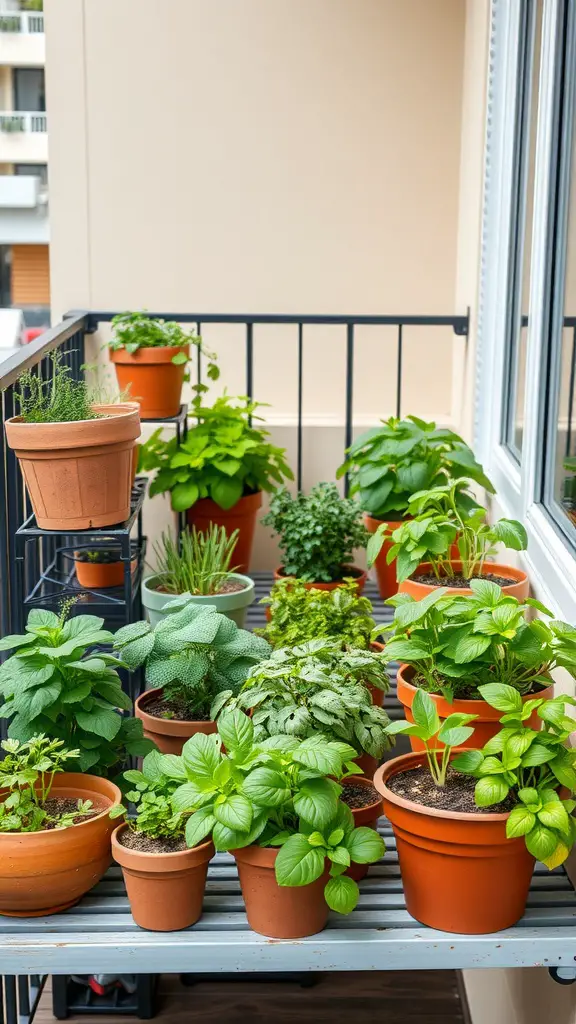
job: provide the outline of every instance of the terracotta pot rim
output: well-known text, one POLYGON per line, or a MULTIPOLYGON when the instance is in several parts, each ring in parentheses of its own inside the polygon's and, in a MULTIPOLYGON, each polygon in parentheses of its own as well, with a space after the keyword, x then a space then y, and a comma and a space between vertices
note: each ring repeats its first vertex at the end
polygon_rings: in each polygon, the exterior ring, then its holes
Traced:
POLYGON ((96 779, 100 783, 104 783, 113 791, 108 798, 104 793, 95 793, 94 795, 110 801, 109 805, 87 819, 70 826, 65 829, 41 829, 35 832, 12 832, 0 833, 0 845, 4 839, 13 839, 17 836, 21 841, 30 842, 37 841, 38 837, 60 836, 73 830, 84 829, 103 817, 107 817, 111 809, 122 802, 122 794, 118 786, 106 779, 86 773, 74 772, 68 773, 64 772, 55 776, 51 792, 51 796, 59 788, 73 788, 74 784, 72 780, 80 778, 84 780, 96 779))
MULTIPOLYGON (((492 710, 498 715, 497 709, 492 709, 490 705, 480 696, 476 698, 455 698, 452 703, 448 702, 442 694, 428 693, 434 702, 444 702, 454 708, 457 706, 468 704, 479 705, 484 705, 492 710)), ((398 683, 415 693, 421 688, 414 685, 406 675, 414 672, 414 668, 406 663, 401 663, 398 669, 397 676, 398 683)), ((527 694, 521 697, 523 702, 541 697, 554 687, 554 681, 550 679, 549 685, 538 691, 527 694)))
MULTIPOLYGON (((528 574, 523 570, 504 563, 485 561, 481 572, 477 575, 481 579, 485 576, 492 574, 511 578, 514 582, 501 586, 504 593, 510 588, 524 582, 528 579, 528 574)), ((450 577, 446 577, 446 583, 431 583, 421 584, 416 576, 432 572, 432 563, 424 562, 419 564, 407 581, 414 586, 422 586, 428 588, 444 587, 457 591, 461 591, 465 595, 470 588, 450 588, 450 577)), ((451 565, 457 572, 462 566, 462 560, 451 560, 451 565)))
MULTIPOLYGON (((426 806, 412 801, 398 795, 386 786, 386 779, 401 772, 424 764, 426 757, 425 753, 411 752, 390 760, 376 770, 373 782, 374 786, 385 800, 412 813, 417 813, 426 817, 430 817, 453 821, 463 821, 473 823, 505 823, 511 812, 485 813, 450 811, 426 806)), ((452 758, 461 753, 467 753, 469 749, 461 747, 453 749, 452 758)))
POLYGON ((149 364, 171 362, 173 356, 181 352, 189 355, 190 349, 190 343, 186 343, 181 345, 165 346, 141 346, 136 352, 132 353, 127 352, 124 346, 118 349, 109 349, 110 362, 117 362, 131 364, 149 364))
POLYGON ((198 498, 194 503, 187 511, 200 508, 206 509, 206 506, 212 506, 218 510, 218 514, 225 516, 238 514, 237 510, 240 505, 244 508, 249 504, 253 504, 255 509, 259 508, 262 504, 263 492, 261 489, 256 491, 251 491, 242 495, 234 505, 227 509, 221 508, 213 498, 209 497, 198 498))
POLYGON ((127 822, 121 822, 114 830, 111 836, 111 841, 113 850, 118 847, 123 850, 132 857, 144 861, 156 860, 159 858, 175 858, 174 865, 179 858, 180 860, 192 853, 199 853, 203 851, 208 851, 213 847, 213 843, 211 839, 206 840, 195 846, 184 850, 152 853, 148 851, 140 851, 125 847, 120 843, 118 838, 119 834, 128 828, 127 822))
MULTIPOLYGON (((280 565, 274 572, 275 579, 294 579, 301 582, 305 582, 306 586, 312 589, 317 586, 320 587, 344 583, 345 577, 341 577, 336 580, 328 581, 302 581, 301 578, 294 575, 289 575, 284 572, 284 566, 280 565)), ((368 578, 368 572, 355 565, 344 565, 340 567, 345 570, 348 569, 351 571, 347 575, 359 582, 368 578)))
MULTIPOLYGON (((358 808, 350 808, 353 814, 356 810, 359 813, 379 812, 379 815, 383 813, 383 799, 381 795, 376 801, 358 808)), ((359 783, 364 786, 370 786, 375 789, 376 788, 372 780, 364 776, 355 775, 341 781, 340 785, 345 786, 348 784, 355 784, 359 783)))
POLYGON ((48 430, 65 426, 71 429, 88 424, 92 425, 97 424, 103 420, 108 420, 112 418, 131 417, 139 410, 139 403, 135 401, 127 401, 115 403, 94 403, 91 407, 95 410, 111 410, 96 419, 68 421, 61 421, 26 423, 21 415, 14 416, 5 421, 5 425, 16 425, 22 429, 26 429, 32 432, 39 429, 48 430))
POLYGON ((145 705, 147 699, 160 695, 164 692, 162 687, 147 689, 135 700, 134 705, 135 711, 137 710, 143 721, 147 720, 154 725, 153 731, 162 735, 169 735, 189 738, 189 727, 199 725, 204 727, 213 724, 216 728, 216 723, 211 720, 184 720, 164 719, 153 715, 146 711, 145 705))

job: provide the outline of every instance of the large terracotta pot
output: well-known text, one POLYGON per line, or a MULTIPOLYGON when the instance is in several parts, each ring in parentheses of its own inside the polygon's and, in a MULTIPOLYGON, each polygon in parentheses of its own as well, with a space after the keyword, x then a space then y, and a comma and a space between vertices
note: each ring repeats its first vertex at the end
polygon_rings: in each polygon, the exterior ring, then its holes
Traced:
POLYGON ((299 938, 318 933, 325 927, 329 910, 324 898, 324 890, 328 875, 328 867, 318 880, 306 886, 282 887, 277 884, 274 870, 278 849, 261 847, 254 845, 232 851, 237 862, 239 878, 249 924, 252 929, 260 934, 279 939, 299 938))
POLYGON ((388 761, 375 773, 374 784, 383 797, 385 813, 392 825, 396 840, 407 910, 418 921, 435 929, 466 934, 482 934, 509 928, 523 916, 535 860, 527 851, 523 837, 511 840, 506 838, 507 813, 474 813, 452 812, 426 807, 396 795, 388 787, 387 782, 393 775, 425 764, 425 755, 412 753, 388 761))
POLYGON ((174 931, 188 928, 196 922, 201 915, 208 865, 215 852, 211 840, 191 849, 163 854, 141 852, 127 848, 119 842, 119 836, 128 827, 122 824, 112 834, 112 853, 117 863, 121 865, 133 919, 139 927, 154 931, 174 931))
POLYGON ((94 405, 93 410, 102 415, 94 420, 60 423, 24 423, 20 417, 10 418, 5 425, 8 445, 15 450, 26 484, 38 525, 42 529, 71 531, 109 526, 125 522, 130 512, 132 453, 136 439, 141 435, 137 403, 120 403, 115 405, 94 405))
POLYGON ((151 347, 142 347, 132 354, 128 352, 124 348, 110 351, 110 359, 114 363, 120 391, 128 389, 130 396, 140 403, 141 418, 151 420, 158 420, 176 416, 180 410, 182 386, 187 363, 175 364, 171 361, 176 354, 183 353, 189 357, 189 345, 181 346, 151 347))
MULTIPOLYGON (((469 700, 455 699, 451 704, 440 694, 429 694, 435 704, 440 719, 444 720, 454 713, 479 715, 477 719, 469 725, 474 728, 474 733, 462 746, 466 748, 481 749, 500 729, 500 720, 502 713, 481 699, 469 700)), ((406 721, 414 722, 411 709, 417 689, 410 681, 414 671, 410 666, 404 664, 399 667, 397 678, 397 696, 404 707, 406 721)), ((554 684, 534 694, 530 694, 522 698, 523 703, 537 696, 548 700, 552 698, 554 693, 554 684)), ((538 730, 542 727, 542 721, 534 710, 529 719, 530 728, 538 730)), ((416 737, 410 736, 412 751, 424 751, 424 743, 416 737)), ((439 748, 444 745, 438 742, 439 748)))
POLYGON ((232 556, 232 568, 243 575, 249 572, 257 516, 262 503, 262 491, 242 497, 230 510, 223 509, 210 498, 199 499, 187 512, 187 521, 190 527, 194 527, 199 531, 207 531, 212 523, 219 527, 224 527, 228 536, 238 529, 239 535, 232 556))
POLYGON ((111 861, 110 838, 115 825, 109 818, 109 809, 121 802, 121 792, 111 781, 81 773, 62 773, 55 777, 50 796, 88 800, 101 812, 96 816, 69 828, 26 833, 0 833, 0 914, 19 917, 42 916, 56 913, 73 905, 102 878, 111 861))
POLYGON ((142 720, 144 736, 152 740, 162 753, 181 754, 184 743, 192 736, 197 733, 211 734, 217 732, 217 723, 212 721, 181 721, 156 717, 146 712, 146 704, 152 699, 161 695, 162 688, 154 688, 146 691, 137 698, 134 708, 136 717, 142 720))
MULTIPOLYGON (((384 601, 398 592, 398 583, 396 577, 396 559, 388 565, 386 560, 387 554, 392 544, 392 540, 386 539, 383 544, 380 552, 374 564, 380 596, 384 601)), ((374 518, 364 512, 364 523, 369 533, 374 534, 384 521, 388 531, 394 530, 402 525, 402 521, 385 521, 374 518)))
MULTIPOLYGON (((372 803, 361 808, 351 808, 355 827, 371 827, 376 831, 378 820, 383 813, 383 802, 380 797, 372 803)), ((358 881, 364 878, 368 872, 369 864, 362 864, 352 863, 345 873, 347 875, 358 881)), ((343 780, 343 786, 350 784, 361 785, 365 787, 373 787, 373 780, 362 777, 353 777, 343 780)))
MULTIPOLYGON (((523 602, 529 595, 529 582, 527 574, 523 571, 514 567, 498 563, 485 562, 482 575, 489 574, 506 577, 513 579, 514 583, 502 587, 503 595, 512 596, 523 602)), ((436 586, 418 582, 416 578, 410 578, 399 584, 399 592, 410 594, 415 600, 420 600, 436 589, 436 586)), ((456 593, 463 596, 472 594, 472 590, 468 588, 461 588, 446 586, 447 593, 456 593)), ((420 564, 414 575, 425 574, 433 571, 430 562, 420 564)), ((453 560, 452 565, 456 572, 460 571, 462 563, 458 560, 453 560)), ((439 582, 437 586, 442 586, 439 582)))
MULTIPOLYGON (((344 577, 349 576, 355 577, 357 581, 356 585, 359 595, 363 592, 368 576, 367 572, 355 566, 342 566, 342 578, 338 580, 330 582, 308 582, 301 580, 298 581, 308 590, 312 589, 326 591, 333 591, 345 585, 345 581, 344 577)), ((280 567, 274 571, 274 581, 294 578, 285 573, 283 567, 280 567)))

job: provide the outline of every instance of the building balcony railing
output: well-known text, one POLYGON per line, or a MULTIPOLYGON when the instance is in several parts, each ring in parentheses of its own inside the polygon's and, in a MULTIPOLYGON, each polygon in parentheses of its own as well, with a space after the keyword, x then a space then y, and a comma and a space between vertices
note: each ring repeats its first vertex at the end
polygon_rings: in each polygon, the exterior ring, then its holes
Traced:
POLYGON ((48 159, 47 115, 43 112, 9 111, 1 111, 0 116, 0 163, 25 163, 46 164, 48 159))
POLYGON ((47 132, 47 115, 43 112, 31 112, 9 111, 0 114, 0 132, 7 134, 18 134, 27 133, 42 134, 47 132))
POLYGON ((44 16, 43 12, 11 11, 6 11, 0 10, 0 33, 31 34, 37 35, 44 33, 44 16))

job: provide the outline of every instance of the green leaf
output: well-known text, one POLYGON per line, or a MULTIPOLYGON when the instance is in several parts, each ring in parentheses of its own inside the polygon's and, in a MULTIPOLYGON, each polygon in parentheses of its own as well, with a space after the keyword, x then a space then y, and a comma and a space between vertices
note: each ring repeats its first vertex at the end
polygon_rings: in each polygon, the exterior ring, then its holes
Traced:
POLYGON ((278 884, 282 886, 302 886, 310 884, 321 876, 324 870, 325 862, 325 856, 323 848, 311 847, 305 835, 298 833, 291 836, 278 852, 275 864, 275 873, 278 884))
POLYGON ((524 806, 517 806, 511 812, 506 824, 506 834, 508 838, 514 838, 526 835, 532 829, 536 822, 536 816, 524 806))
POLYGON ((218 723, 218 730, 223 743, 227 751, 236 756, 239 761, 250 751, 253 741, 254 727, 250 718, 243 712, 237 710, 220 716, 218 723))
POLYGON ((232 508, 239 501, 242 496, 243 490, 243 485, 241 481, 236 478, 224 477, 215 481, 211 487, 211 497, 219 506, 225 510, 232 508))
POLYGON ((175 789, 170 798, 171 805, 175 813, 192 811, 200 807, 213 800, 214 796, 214 790, 202 790, 193 783, 187 782, 175 789))
POLYGON ((233 793, 225 797, 224 803, 216 801, 213 807, 213 812, 217 821, 228 828, 236 831, 247 832, 251 829, 253 814, 251 802, 244 795, 237 793, 233 793))
POLYGON ((81 729, 88 733, 93 733, 109 741, 114 739, 121 727, 122 719, 120 715, 115 711, 95 706, 90 712, 78 711, 75 714, 76 720, 81 729))
POLYGON ((171 363, 175 365, 185 365, 188 361, 189 357, 184 351, 178 351, 171 359, 171 363))
POLYGON ((438 739, 447 746, 452 747, 462 746, 473 734, 475 730, 471 727, 451 727, 447 724, 442 728, 438 734, 438 739))
POLYGON ((340 876, 330 878, 325 886, 324 895, 326 902, 331 910, 343 914, 348 914, 352 912, 357 905, 359 898, 359 891, 358 886, 353 879, 345 875, 338 875, 340 876))
POLYGON ((33 609, 29 612, 27 620, 26 628, 34 627, 35 628, 45 628, 54 629, 58 627, 59 623, 59 618, 55 613, 48 610, 40 609, 33 609))
POLYGON ((199 488, 195 482, 190 480, 185 482, 176 484, 171 490, 171 503, 174 511, 185 511, 193 506, 199 498, 199 488))
POLYGON ((339 775, 342 770, 342 759, 337 750, 331 749, 326 742, 319 744, 315 742, 311 743, 305 740, 294 752, 294 760, 299 763, 317 771, 324 775, 339 775))
POLYGON ((290 791, 286 786, 285 780, 279 772, 267 767, 258 767, 247 775, 243 783, 243 792, 258 806, 270 808, 280 806, 288 801, 290 797, 290 791))
POLYGON ((547 802, 537 814, 538 819, 543 825, 557 830, 565 834, 569 834, 570 828, 569 817, 564 807, 561 802, 559 800, 552 802, 547 802))
POLYGON ((502 542, 505 546, 514 550, 521 551, 526 550, 528 543, 528 539, 526 531, 523 525, 515 520, 501 519, 492 526, 491 531, 496 541, 502 542))
POLYGON ((530 787, 525 787, 518 790, 518 798, 525 804, 535 804, 539 803, 539 795, 537 789, 530 787))
POLYGON ((383 857, 385 853, 385 844, 383 838, 372 828, 361 826, 353 830, 348 836, 346 840, 346 846, 350 854, 351 860, 355 862, 364 864, 373 863, 383 857))
MULTIPOLYGON (((468 634, 461 637, 454 649, 453 655, 456 664, 467 664, 473 661, 479 657, 485 652, 492 642, 490 637, 484 636, 480 634, 468 634)), ((490 685, 498 685, 496 684, 487 684, 490 685)))
POLYGON ((182 757, 189 776, 194 780, 211 780, 220 760, 220 740, 217 734, 207 734, 197 733, 183 745, 182 757))
POLYGON ((27 633, 26 634, 16 635, 10 635, 0 639, 0 651, 4 651, 34 643, 37 639, 33 634, 27 633))
POLYGON ((187 820, 185 830, 185 836, 187 845, 191 848, 197 845, 211 833, 216 821, 212 811, 212 807, 208 808, 202 808, 198 810, 187 820))
POLYGON ((505 684, 491 683, 479 687, 479 691, 483 699, 491 706, 500 711, 507 713, 520 712, 522 709, 522 701, 519 691, 512 687, 505 684))
POLYGON ((505 799, 509 791, 509 787, 501 776, 485 776, 479 779, 475 787, 475 801, 477 806, 484 807, 499 803, 505 799))
POLYGON ((329 824, 336 813, 338 802, 338 788, 327 779, 316 778, 303 782, 294 797, 294 806, 296 813, 313 827, 321 830, 329 824))
POLYGON ((180 756, 173 754, 166 754, 161 756, 160 765, 160 769, 163 775, 170 779, 183 782, 187 780, 187 775, 183 761, 180 756))
POLYGON ((483 606, 490 608, 495 606, 501 598, 502 594, 501 588, 496 584, 490 581, 482 579, 472 579, 470 582, 470 588, 472 589, 474 596, 480 600, 483 606))
POLYGON ((522 767, 531 767, 540 765, 552 761, 555 757, 556 751, 545 746, 537 742, 533 742, 527 752, 522 756, 522 767))
POLYGON ((37 717, 43 710, 53 704, 58 698, 61 692, 62 687, 61 682, 57 681, 37 688, 30 693, 26 693, 16 703, 19 712, 23 712, 24 709, 20 706, 23 698, 26 705, 26 717, 29 722, 37 717))
POLYGON ((484 759, 483 753, 478 750, 468 750, 463 752, 453 759, 451 763, 452 767, 463 774, 475 774, 480 767, 484 759))
POLYGON ((529 852, 539 860, 551 857, 557 847, 559 840, 555 832, 537 822, 531 832, 526 835, 526 845, 529 852))
POLYGON ((411 709, 415 724, 421 729, 427 738, 434 736, 438 731, 440 727, 440 722, 435 703, 430 695, 425 691, 418 688, 416 691, 411 709))
POLYGON ((342 846, 338 846, 334 848, 326 851, 329 859, 332 863, 341 865, 349 868, 351 859, 348 850, 342 846))

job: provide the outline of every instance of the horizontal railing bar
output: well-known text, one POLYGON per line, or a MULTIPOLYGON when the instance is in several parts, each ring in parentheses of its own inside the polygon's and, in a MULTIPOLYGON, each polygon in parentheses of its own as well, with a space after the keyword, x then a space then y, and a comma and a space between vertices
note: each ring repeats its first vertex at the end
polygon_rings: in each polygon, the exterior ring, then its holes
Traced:
MULTIPOLYGON (((444 315, 363 315, 277 314, 219 314, 160 312, 146 310, 145 315, 151 318, 160 318, 185 323, 242 324, 297 324, 336 325, 425 326, 451 326, 459 333, 466 333, 468 328, 468 316, 444 315)), ((94 330, 99 322, 109 322, 120 311, 95 310, 97 311, 70 311, 66 316, 87 315, 89 329, 94 330)))
POLYGON ((78 331, 85 329, 87 322, 86 313, 77 313, 72 317, 48 329, 37 338, 21 348, 0 364, 0 391, 15 383, 22 372, 38 364, 42 358, 60 346, 78 331))

